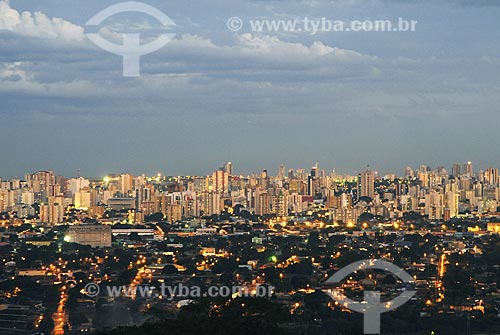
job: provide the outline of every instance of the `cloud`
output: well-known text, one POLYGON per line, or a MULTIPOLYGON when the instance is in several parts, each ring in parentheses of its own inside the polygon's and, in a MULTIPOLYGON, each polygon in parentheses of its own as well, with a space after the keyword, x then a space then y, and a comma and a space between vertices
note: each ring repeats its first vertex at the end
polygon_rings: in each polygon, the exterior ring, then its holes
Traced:
POLYGON ((26 81, 31 79, 31 75, 26 71, 22 69, 23 65, 23 62, 14 62, 12 63, 0 63, 0 82, 5 81, 15 81, 13 82, 26 81))
POLYGON ((82 41, 84 38, 84 29, 81 27, 72 23, 59 18, 50 18, 41 12, 31 13, 27 11, 20 13, 16 10, 10 7, 10 4, 6 1, 0 1, 0 30, 4 30, 27 36, 55 39, 61 39, 67 41, 82 41))
POLYGON ((271 56, 279 56, 283 59, 283 55, 290 55, 289 59, 301 59, 316 60, 321 57, 329 55, 346 60, 361 56, 360 54, 352 51, 329 47, 321 42, 316 41, 309 47, 299 43, 285 42, 274 36, 259 36, 246 33, 238 36, 239 47, 240 46, 244 52, 256 56, 262 56, 266 57, 271 56))
POLYGON ((251 58, 255 60, 266 61, 274 64, 274 62, 288 66, 295 64, 308 64, 320 61, 338 60, 339 61, 365 61, 374 60, 375 57, 366 56, 354 51, 332 47, 318 41, 313 42, 310 46, 297 42, 290 42, 284 41, 275 36, 261 35, 246 33, 236 37, 235 44, 230 46, 222 46, 214 44, 211 40, 199 36, 189 35, 184 35, 180 38, 175 40, 164 49, 168 54, 170 49, 173 53, 181 52, 189 54, 201 54, 205 55, 209 58, 212 56, 231 58, 251 58))
POLYGON ((231 44, 227 45, 216 44, 212 40, 199 36, 186 34, 175 39, 159 52, 147 57, 149 63, 145 70, 145 74, 164 73, 182 73, 203 74, 210 77, 227 78, 244 81, 271 82, 294 82, 308 80, 332 80, 344 77, 372 76, 381 72, 377 67, 380 60, 375 56, 365 55, 355 51, 341 48, 333 47, 319 41, 315 41, 308 44, 297 42, 286 41, 274 36, 247 33, 235 37, 231 44))
MULTIPOLYGON (((52 35, 22 33, 22 15, 10 8, 5 1, 0 1, 6 10, 2 12, 0 24, 13 33, 0 35, 0 43, 4 64, 0 64, 0 94, 13 105, 33 105, 32 110, 44 109, 48 113, 90 115, 99 111, 122 116, 139 111, 143 114, 154 115, 168 106, 169 114, 179 110, 184 113, 211 112, 218 113, 240 111, 252 116, 271 109, 273 115, 289 114, 295 116, 307 109, 317 113, 342 113, 361 117, 364 113, 376 111, 382 117, 408 115, 410 110, 442 110, 457 112, 461 106, 468 109, 480 93, 475 85, 483 87, 467 69, 480 70, 484 84, 491 67, 483 71, 483 66, 469 59, 459 63, 446 58, 441 60, 400 57, 385 59, 347 48, 338 47, 338 41, 303 40, 249 33, 219 36, 206 32, 199 35, 189 34, 180 35, 160 51, 143 57, 141 65, 142 76, 136 80, 122 78, 122 57, 105 52, 84 39, 79 43, 56 43, 58 39, 51 39, 49 44, 43 37, 52 35), (460 101, 459 107, 451 102, 460 101), (22 102, 17 98, 23 94, 22 102)), ((119 40, 120 34, 106 28, 100 29, 104 37, 111 40, 119 40)), ((54 28, 45 14, 39 14, 46 18, 44 26, 54 28)))
MULTIPOLYGON (((198 79, 207 78, 248 82, 283 82, 319 80, 327 80, 378 75, 381 71, 377 68, 378 58, 351 50, 331 46, 321 41, 303 42, 298 41, 292 42, 273 36, 246 33, 232 36, 230 40, 213 42, 209 37, 190 34, 181 35, 161 50, 142 59, 142 75, 155 75, 170 74, 194 76, 198 79)), ((83 28, 63 19, 49 17, 41 12, 20 12, 10 6, 6 0, 0 0, 0 31, 8 31, 0 39, 0 47, 6 46, 3 56, 3 62, 24 62, 33 79, 24 81, 23 90, 30 82, 37 83, 35 87, 46 82, 95 82, 98 87, 104 80, 121 80, 120 57, 108 53, 96 47, 86 39, 83 28), (52 71, 55 65, 61 71, 52 71)), ((108 40, 120 43, 121 35, 106 27, 99 31, 108 40)), ((1 91, 10 90, 5 86, 1 91)))
MULTIPOLYGON (((456 5, 475 7, 493 7, 500 6, 500 0, 445 0, 444 3, 448 3, 456 5)), ((428 0, 418 0, 411 2, 407 0, 382 0, 388 2, 398 2, 410 5, 417 4, 423 4, 421 3, 430 4, 440 4, 440 1, 428 0)), ((367 0, 362 0, 365 1, 367 0)))

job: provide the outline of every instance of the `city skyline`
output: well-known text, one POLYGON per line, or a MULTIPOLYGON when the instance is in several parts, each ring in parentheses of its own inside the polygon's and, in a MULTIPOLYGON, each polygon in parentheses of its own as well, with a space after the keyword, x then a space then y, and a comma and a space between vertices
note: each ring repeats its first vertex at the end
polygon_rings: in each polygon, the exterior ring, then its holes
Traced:
POLYGON ((28 174, 45 171, 51 171, 58 175, 70 178, 74 178, 81 177, 95 180, 99 180, 112 175, 131 174, 137 176, 155 177, 159 174, 163 177, 190 176, 205 176, 210 175, 215 171, 223 170, 228 162, 232 165, 232 171, 235 171, 234 176, 247 176, 259 174, 263 171, 267 171, 269 175, 277 175, 282 167, 286 168, 285 175, 290 170, 303 170, 307 172, 319 166, 319 171, 323 170, 328 174, 334 173, 341 177, 346 176, 355 176, 366 171, 373 171, 376 177, 382 177, 389 174, 393 174, 397 176, 404 176, 406 168, 410 168, 415 171, 424 166, 432 170, 436 170, 443 168, 451 175, 453 175, 453 167, 458 164, 461 167, 469 162, 474 168, 474 176, 480 171, 485 171, 491 168, 500 168, 500 164, 497 166, 493 165, 483 166, 470 161, 465 161, 461 162, 457 161, 449 165, 440 164, 432 165, 422 163, 414 165, 404 165, 404 168, 396 170, 380 170, 371 164, 367 164, 355 170, 343 171, 328 167, 317 161, 309 166, 289 166, 283 163, 276 166, 264 167, 259 170, 253 170, 240 166, 234 162, 229 161, 218 166, 215 164, 211 164, 212 168, 200 173, 170 173, 159 170, 155 172, 146 172, 143 170, 132 171, 125 168, 113 171, 109 171, 96 175, 84 173, 80 168, 68 173, 64 173, 54 168, 38 169, 30 169, 14 176, 2 175, 0 172, 0 180, 22 179, 28 174), (236 165, 236 171, 234 170, 236 165))
MULTIPOLYGON (((381 217, 393 220, 411 213, 425 214, 429 219, 443 219, 447 221, 453 218, 468 217, 472 212, 476 215, 495 215, 500 209, 500 182, 498 168, 476 169, 471 161, 453 164, 450 172, 443 166, 434 169, 423 164, 416 169, 407 166, 402 177, 392 173, 382 177, 368 167, 356 175, 339 176, 334 172, 328 173, 316 163, 311 169, 288 169, 282 164, 276 174, 266 170, 248 176, 238 175, 232 162, 228 162, 208 175, 192 176, 133 175, 128 173, 111 174, 99 179, 67 178, 50 171, 40 171, 28 174, 22 179, 0 180, 0 211, 4 218, 14 216, 27 219, 37 218, 42 222, 58 224, 71 219, 68 214, 76 210, 88 219, 106 222, 115 210, 127 216, 125 222, 140 223, 154 218, 158 220, 168 218, 169 223, 202 216, 221 215, 225 212, 245 210, 258 215, 275 215, 282 217, 303 212, 308 208, 328 208, 330 218, 337 217, 337 224, 351 225, 364 222, 363 215, 372 211, 381 217)), ((74 223, 81 224, 81 216, 74 223)))

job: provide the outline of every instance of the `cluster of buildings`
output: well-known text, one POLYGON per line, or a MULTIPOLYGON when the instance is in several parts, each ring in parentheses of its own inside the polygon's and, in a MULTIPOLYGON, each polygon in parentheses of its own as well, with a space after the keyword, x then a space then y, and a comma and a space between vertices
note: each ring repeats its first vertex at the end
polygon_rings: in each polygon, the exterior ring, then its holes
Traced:
MULTIPOLYGON (((422 320, 446 313, 458 317, 466 312, 482 320, 491 320, 496 325, 500 312, 500 294, 497 288, 500 266, 497 262, 499 223, 499 178, 497 168, 475 171, 470 163, 454 165, 450 173, 443 167, 434 170, 426 166, 405 170, 404 176, 388 175, 382 176, 369 168, 355 175, 343 176, 314 167, 309 171, 280 167, 277 174, 260 173, 246 176, 235 175, 231 162, 207 176, 134 176, 130 174, 109 175, 102 179, 66 178, 47 171, 26 175, 24 179, 1 180, 0 188, 0 302, 9 312, 20 305, 33 318, 24 324, 24 333, 51 332, 55 335, 73 334, 144 322, 135 315, 144 316, 154 306, 175 315, 184 299, 145 299, 138 301, 129 297, 89 297, 84 289, 89 282, 103 286, 114 284, 136 286, 145 284, 157 286, 166 281, 178 285, 214 285, 223 283, 254 288, 258 285, 273 285, 276 300, 290 309, 292 327, 299 327, 313 311, 307 303, 307 296, 323 289, 323 281, 340 268, 358 259, 377 258, 394 262, 411 274, 418 294, 415 304, 422 320)), ((342 283, 342 291, 361 296, 364 289, 377 289, 387 293, 387 299, 396 296, 403 287, 384 274, 375 273, 342 283)), ((326 314, 348 310, 331 302, 322 307, 326 314)), ((19 320, 0 320, 0 328, 16 329, 19 320)))
POLYGON ((0 212, 13 213, 17 218, 53 224, 78 221, 85 217, 106 223, 117 223, 117 219, 131 223, 142 223, 149 215, 161 213, 165 221, 174 222, 189 218, 217 215, 237 208, 259 216, 272 215, 285 218, 308 210, 316 206, 321 206, 326 209, 331 220, 340 224, 356 225, 361 214, 367 212, 379 217, 392 220, 402 218, 405 213, 414 212, 427 216, 431 220, 448 220, 464 215, 496 213, 500 198, 498 168, 474 171, 471 161, 464 164, 454 164, 450 173, 443 166, 436 169, 423 165, 416 170, 407 167, 402 178, 392 174, 379 176, 377 172, 369 169, 353 176, 342 176, 319 168, 317 164, 309 171, 302 169, 286 169, 283 165, 279 167, 278 173, 273 175, 264 170, 260 173, 245 176, 234 174, 232 163, 228 163, 208 176, 151 177, 126 174, 109 175, 102 179, 66 178, 51 171, 43 171, 26 175, 24 179, 3 180, 0 184, 0 212))

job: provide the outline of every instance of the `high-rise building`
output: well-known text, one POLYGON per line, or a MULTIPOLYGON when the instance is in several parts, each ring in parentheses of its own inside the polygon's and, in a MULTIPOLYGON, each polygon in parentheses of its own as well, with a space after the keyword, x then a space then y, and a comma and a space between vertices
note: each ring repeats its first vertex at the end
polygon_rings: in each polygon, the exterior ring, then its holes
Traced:
POLYGON ((92 200, 91 194, 91 190, 88 188, 81 188, 74 196, 74 202, 75 208, 82 209, 86 209, 90 208, 92 204, 91 200, 92 200))
POLYGON ((285 190, 280 190, 278 194, 272 197, 272 212, 277 215, 283 217, 289 216, 288 215, 288 192, 285 190))
POLYGON ((257 188, 254 194, 255 198, 254 203, 255 214, 260 215, 270 214, 271 212, 271 198, 267 191, 262 189, 257 188))
POLYGON ((29 187, 31 187, 35 195, 35 201, 42 202, 46 202, 51 194, 50 190, 51 186, 55 184, 55 177, 53 171, 41 171, 34 174, 30 174, 26 175, 26 180, 28 183, 29 187))
POLYGON ((279 168, 278 175, 279 179, 283 179, 285 176, 285 167, 282 163, 279 168))
POLYGON ((307 180, 308 184, 307 185, 307 191, 309 196, 315 196, 316 194, 319 190, 318 169, 318 164, 314 165, 316 166, 313 166, 307 180))
POLYGON ((458 177, 461 175, 461 165, 457 163, 454 163, 452 169, 452 173, 453 177, 457 178, 458 177))
POLYGON ((468 161, 467 163, 463 165, 462 172, 462 174, 468 176, 466 177, 472 178, 474 175, 473 170, 473 166, 471 161, 468 161))
MULTIPOLYGON (((429 219, 442 219, 444 214, 443 209, 444 211, 443 200, 443 195, 435 190, 431 190, 428 194, 425 195, 425 215, 428 215, 429 219)), ((452 209, 447 209, 450 211, 449 214, 451 218, 451 210, 452 209)))
POLYGON ((130 191, 132 191, 133 188, 134 176, 133 176, 129 174, 124 174, 120 175, 120 190, 123 197, 127 197, 128 196, 130 191))
POLYGON ((489 185, 493 185, 498 186, 499 178, 499 176, 498 169, 494 168, 488 168, 484 173, 484 182, 489 185))
POLYGON ((228 192, 229 188, 229 173, 225 171, 222 169, 219 170, 214 172, 212 176, 213 180, 213 191, 223 194, 228 192))
POLYGON ((317 175, 318 166, 316 163, 316 165, 312 167, 310 175, 313 177, 316 177, 317 175))
POLYGON ((67 182, 69 191, 70 191, 73 196, 83 188, 89 187, 90 183, 89 180, 82 177, 78 177, 80 178, 73 178, 68 180, 67 182))
POLYGON ((230 176, 234 175, 233 174, 233 169, 232 162, 228 162, 228 164, 227 162, 224 168, 224 171, 230 176))
POLYGON ((200 197, 200 209, 203 213, 203 215, 208 216, 215 214, 220 214, 223 208, 223 200, 220 193, 216 192, 208 191, 204 191, 206 192, 201 193, 199 197, 200 197))
POLYGON ((182 219, 182 206, 179 204, 173 204, 171 205, 167 205, 166 217, 168 222, 173 222, 178 221, 182 219))
POLYGON ((60 196, 48 197, 48 204, 42 203, 40 206, 40 221, 45 223, 56 224, 63 223, 65 210, 68 205, 68 199, 64 198, 63 196, 59 195, 60 196))
POLYGON ((266 169, 264 169, 261 173, 260 177, 260 181, 259 182, 261 186, 262 187, 267 189, 269 184, 269 180, 268 173, 266 169))
POLYGON ((374 184, 375 182, 375 172, 370 170, 365 170, 367 171, 361 172, 358 176, 358 199, 362 197, 368 197, 373 198, 375 194, 375 188, 374 184))
POLYGON ((459 194, 451 191, 445 193, 445 210, 447 209, 449 212, 449 216, 450 218, 454 218, 458 217, 459 211, 459 194))

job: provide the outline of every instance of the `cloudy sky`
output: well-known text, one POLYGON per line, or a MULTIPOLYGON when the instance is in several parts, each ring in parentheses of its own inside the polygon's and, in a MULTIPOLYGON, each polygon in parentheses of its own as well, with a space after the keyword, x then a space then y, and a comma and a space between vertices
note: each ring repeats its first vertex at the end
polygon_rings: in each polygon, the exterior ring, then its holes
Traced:
MULTIPOLYGON (((307 0, 203 0, 143 1, 165 13, 176 23, 174 40, 158 52, 142 57, 140 78, 125 78, 122 74, 122 58, 100 49, 88 40, 86 22, 97 13, 118 1, 32 0, 0 1, 0 176, 7 178, 46 168, 71 177, 80 169, 85 176, 101 176, 111 172, 186 174, 207 174, 228 160, 233 162, 236 173, 249 173, 266 168, 274 173, 282 162, 287 166, 308 168, 318 161, 321 168, 345 173, 358 171, 368 164, 380 171, 401 173, 406 165, 417 167, 421 164, 450 166, 454 162, 472 160, 477 167, 500 166, 500 1, 496 0, 307 0), (339 20, 418 20, 416 32, 251 32, 248 19, 300 19, 305 18, 339 20), (239 31, 233 32, 227 28, 227 19, 234 16, 241 17, 245 26, 239 31)), ((123 13, 105 21, 99 32, 115 42, 122 32, 141 32, 145 39, 153 39, 160 30, 155 20, 141 14, 123 13)))

